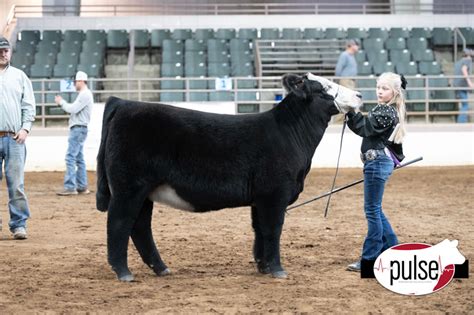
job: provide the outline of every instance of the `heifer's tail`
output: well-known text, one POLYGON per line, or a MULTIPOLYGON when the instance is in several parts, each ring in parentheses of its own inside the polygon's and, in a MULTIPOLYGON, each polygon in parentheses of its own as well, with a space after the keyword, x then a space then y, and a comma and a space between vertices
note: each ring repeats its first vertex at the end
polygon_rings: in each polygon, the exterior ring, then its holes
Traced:
POLYGON ((120 99, 114 97, 110 97, 107 101, 104 109, 102 129, 101 140, 100 146, 97 158, 97 181, 96 204, 97 209, 101 211, 107 211, 109 204, 111 193, 109 188, 105 165, 105 157, 107 137, 108 135, 109 124, 113 117, 117 109, 120 105, 120 99))

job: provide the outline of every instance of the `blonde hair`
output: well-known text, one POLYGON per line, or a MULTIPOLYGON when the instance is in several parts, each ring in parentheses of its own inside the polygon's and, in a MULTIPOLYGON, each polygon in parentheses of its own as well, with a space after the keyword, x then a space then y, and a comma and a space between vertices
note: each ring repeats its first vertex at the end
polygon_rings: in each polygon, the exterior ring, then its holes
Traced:
POLYGON ((401 76, 392 72, 385 72, 380 75, 377 80, 377 83, 382 82, 391 88, 393 92, 393 98, 386 105, 393 105, 397 111, 399 120, 399 123, 396 127, 394 131, 394 142, 399 144, 403 142, 404 137, 406 134, 405 122, 406 118, 406 112, 405 97, 402 90, 402 81, 401 76))

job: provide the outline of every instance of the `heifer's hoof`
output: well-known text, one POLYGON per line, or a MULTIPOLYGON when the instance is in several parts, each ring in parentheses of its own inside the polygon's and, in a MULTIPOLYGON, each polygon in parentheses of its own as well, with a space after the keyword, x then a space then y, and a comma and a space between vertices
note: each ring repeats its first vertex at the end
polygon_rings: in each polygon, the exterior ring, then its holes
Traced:
POLYGON ((134 281, 134 278, 132 274, 127 274, 119 276, 118 275, 118 279, 123 282, 130 282, 134 281))
POLYGON ((264 274, 270 274, 271 272, 269 265, 264 263, 260 261, 260 262, 257 263, 257 268, 259 273, 264 274))
POLYGON ((161 277, 166 276, 171 274, 171 270, 168 268, 167 268, 163 270, 158 272, 154 272, 158 275, 156 276, 159 276, 161 277))
POLYGON ((286 271, 282 270, 283 271, 277 271, 271 272, 272 277, 275 278, 282 279, 286 279, 288 277, 288 273, 286 271))

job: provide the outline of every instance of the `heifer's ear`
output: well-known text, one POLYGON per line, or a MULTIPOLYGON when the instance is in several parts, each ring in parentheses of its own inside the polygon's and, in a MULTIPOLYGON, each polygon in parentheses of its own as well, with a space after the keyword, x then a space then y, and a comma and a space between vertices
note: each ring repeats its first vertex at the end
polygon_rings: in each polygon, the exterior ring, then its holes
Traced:
POLYGON ((282 80, 282 84, 285 89, 288 93, 292 92, 297 96, 302 98, 306 98, 307 94, 305 82, 303 77, 299 76, 295 74, 288 74, 283 76, 282 80))

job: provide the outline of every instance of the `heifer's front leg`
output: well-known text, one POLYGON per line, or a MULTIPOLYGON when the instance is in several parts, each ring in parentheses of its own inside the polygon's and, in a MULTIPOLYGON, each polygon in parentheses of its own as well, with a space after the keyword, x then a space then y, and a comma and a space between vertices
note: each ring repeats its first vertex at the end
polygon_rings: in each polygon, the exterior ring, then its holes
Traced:
POLYGON ((132 239, 143 261, 159 276, 164 276, 170 274, 170 271, 166 265, 162 260, 154 241, 151 228, 153 202, 147 199, 146 199, 139 215, 132 230, 132 239))
POLYGON ((259 271, 263 273, 271 273, 272 276, 276 278, 286 278, 287 274, 281 265, 280 254, 280 238, 284 221, 286 205, 275 206, 271 207, 263 205, 257 205, 257 209, 260 231, 263 238, 263 259, 259 265, 259 271))
POLYGON ((135 280, 128 267, 127 260, 127 253, 129 238, 140 208, 140 205, 144 202, 138 200, 135 198, 127 198, 122 196, 119 198, 112 198, 108 209, 107 228, 108 261, 112 268, 116 273, 119 280, 129 282, 135 280))
MULTIPOLYGON (((257 264, 257 267, 260 269, 262 262, 264 258, 264 244, 263 235, 262 235, 258 217, 258 212, 256 207, 252 205, 251 209, 251 213, 252 225, 254 231, 255 237, 253 247, 253 253, 254 259, 257 264)), ((263 272, 263 270, 260 271, 263 272)))

